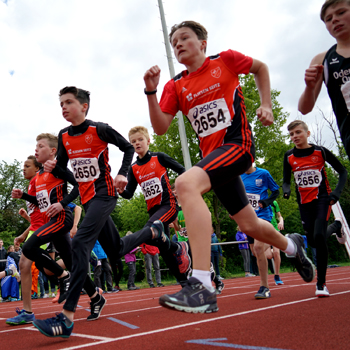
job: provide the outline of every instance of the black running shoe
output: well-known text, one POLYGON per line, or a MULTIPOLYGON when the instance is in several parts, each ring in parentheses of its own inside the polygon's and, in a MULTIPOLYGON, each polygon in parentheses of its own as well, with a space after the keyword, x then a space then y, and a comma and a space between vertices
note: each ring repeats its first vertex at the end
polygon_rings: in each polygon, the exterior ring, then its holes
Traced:
POLYGON ((255 299, 263 299, 270 298, 271 296, 271 292, 270 294, 269 288, 268 288, 264 286, 260 286, 259 290, 258 291, 255 295, 255 299))
POLYGON ((176 310, 194 313, 206 313, 217 312, 218 310, 215 288, 212 292, 206 287, 195 277, 191 277, 190 279, 186 281, 186 285, 178 292, 174 294, 170 295, 164 295, 160 297, 159 302, 164 307, 176 309, 176 310))
POLYGON ((296 252, 294 256, 285 254, 289 258, 291 258, 298 272, 304 281, 309 283, 314 279, 315 275, 315 267, 311 261, 307 256, 305 250, 304 240, 301 235, 296 233, 295 233, 285 235, 292 240, 296 247, 296 252))
POLYGON ((221 294, 224 288, 224 283, 220 280, 219 279, 216 285, 216 294, 221 294))
POLYGON ((153 227, 153 231, 155 235, 151 238, 153 239, 157 239, 162 241, 162 242, 167 244, 169 250, 171 243, 168 236, 164 233, 164 228, 163 223, 159 220, 155 220, 151 226, 152 229, 153 227))
POLYGON ((90 305, 91 309, 91 313, 87 318, 88 321, 93 320, 95 320, 99 318, 103 308, 104 307, 106 303, 106 299, 101 295, 100 294, 100 299, 99 301, 94 303, 91 300, 90 305))
POLYGON ((70 283, 70 272, 68 272, 68 275, 59 279, 58 278, 59 284, 60 295, 58 301, 59 304, 66 300, 69 287, 70 283))
POLYGON ((67 317, 62 313, 58 313, 55 317, 42 320, 37 319, 33 321, 33 325, 43 334, 49 337, 58 337, 67 338, 71 335, 73 328, 74 324, 72 321, 69 327, 67 325, 67 317))

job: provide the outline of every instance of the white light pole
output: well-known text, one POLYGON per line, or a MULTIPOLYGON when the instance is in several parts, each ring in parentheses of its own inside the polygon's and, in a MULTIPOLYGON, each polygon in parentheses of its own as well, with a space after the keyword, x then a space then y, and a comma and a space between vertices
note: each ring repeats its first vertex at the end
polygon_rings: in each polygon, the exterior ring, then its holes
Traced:
MULTIPOLYGON (((179 111, 176 116, 178 120, 178 125, 182 151, 184 160, 184 163, 186 170, 190 169, 192 165, 191 164, 190 156, 189 152, 187 139, 186 135, 184 122, 182 113, 179 111)), ((165 44, 168 63, 170 73, 170 77, 173 78, 175 75, 174 67, 172 59, 171 49, 168 37, 168 33, 165 19, 163 5, 162 0, 158 0, 160 14, 164 39, 165 44)))

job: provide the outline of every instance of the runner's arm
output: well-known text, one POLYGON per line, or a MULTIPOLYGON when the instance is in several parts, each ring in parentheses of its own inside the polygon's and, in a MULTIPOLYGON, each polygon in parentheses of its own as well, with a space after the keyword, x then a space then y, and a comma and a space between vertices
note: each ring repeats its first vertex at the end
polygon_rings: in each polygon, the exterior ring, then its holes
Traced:
POLYGON ((290 186, 291 178, 291 167, 288 161, 287 152, 284 156, 283 173, 283 184, 282 186, 283 196, 285 199, 289 199, 291 192, 290 186))

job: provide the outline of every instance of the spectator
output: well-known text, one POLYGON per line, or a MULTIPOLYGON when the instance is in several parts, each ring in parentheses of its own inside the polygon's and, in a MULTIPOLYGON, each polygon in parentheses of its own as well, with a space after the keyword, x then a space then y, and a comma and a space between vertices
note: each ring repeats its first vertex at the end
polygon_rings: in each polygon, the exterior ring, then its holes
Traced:
MULTIPOLYGON (((11 276, 5 276, 1 281, 1 289, 2 297, 4 300, 11 301, 15 301, 19 300, 19 284, 16 278, 11 278, 11 276)), ((14 253, 14 246, 10 245, 8 249, 7 254, 6 269, 9 269, 10 266, 13 265, 18 269, 18 265, 19 259, 16 253, 14 253), (17 262, 16 262, 14 258, 17 258, 17 262)))
POLYGON ((94 282, 96 286, 100 288, 104 291, 106 291, 106 288, 103 282, 103 286, 102 283, 101 277, 104 272, 106 276, 107 292, 108 293, 112 293, 117 291, 117 290, 113 288, 112 279, 112 273, 111 268, 107 259, 107 256, 105 252, 100 244, 98 240, 97 240, 93 249, 93 250, 96 255, 98 259, 98 262, 94 272, 94 282))
POLYGON ((4 271, 5 270, 6 262, 7 252, 5 248, 3 246, 3 240, 0 239, 0 271, 4 271), (5 261, 2 261, 3 260, 5 261))
MULTIPOLYGON (((224 279, 220 276, 219 261, 219 257, 222 256, 222 249, 220 245, 211 245, 211 261, 213 265, 217 276, 219 280, 224 279)), ((211 242, 212 244, 219 243, 219 242, 216 235, 214 231, 214 229, 212 229, 211 242)))
MULTIPOLYGON (((244 243, 239 243, 238 246, 242 256, 243 257, 244 265, 245 276, 247 277, 251 277, 256 276, 250 273, 250 253, 249 246, 248 242, 244 243)), ((248 241, 247 235, 244 233, 240 231, 239 226, 237 226, 236 241, 248 241)))
POLYGON ((146 271, 146 275, 147 281, 150 287, 150 288, 154 288, 155 286, 153 282, 152 275, 152 263, 155 273, 155 277, 157 285, 157 287, 164 287, 164 286, 161 282, 160 266, 159 261, 159 250, 157 247, 148 245, 144 243, 141 246, 141 250, 144 255, 145 261, 146 271))
MULTIPOLYGON (((136 290, 140 288, 136 286, 135 287, 134 281, 135 283, 136 265, 136 253, 139 249, 139 247, 136 247, 136 248, 132 250, 127 254, 125 256, 125 261, 129 269, 128 286, 128 290, 136 290)), ((128 231, 126 235, 130 235, 133 233, 130 231, 128 231)))

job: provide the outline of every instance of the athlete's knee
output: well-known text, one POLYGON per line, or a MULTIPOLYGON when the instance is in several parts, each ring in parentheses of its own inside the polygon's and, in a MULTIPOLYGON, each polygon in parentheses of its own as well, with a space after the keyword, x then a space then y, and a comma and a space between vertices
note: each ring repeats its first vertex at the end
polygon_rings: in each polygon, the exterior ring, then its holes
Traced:
POLYGON ((33 262, 26 257, 23 252, 23 250, 22 249, 22 254, 19 262, 19 266, 21 273, 26 272, 32 271, 31 270, 31 266, 33 262))

